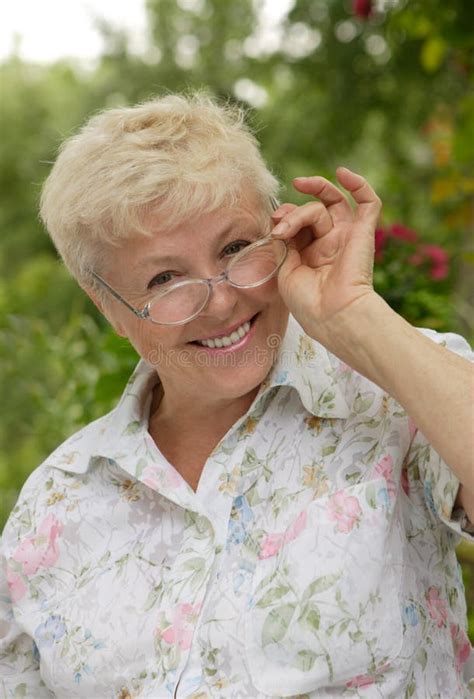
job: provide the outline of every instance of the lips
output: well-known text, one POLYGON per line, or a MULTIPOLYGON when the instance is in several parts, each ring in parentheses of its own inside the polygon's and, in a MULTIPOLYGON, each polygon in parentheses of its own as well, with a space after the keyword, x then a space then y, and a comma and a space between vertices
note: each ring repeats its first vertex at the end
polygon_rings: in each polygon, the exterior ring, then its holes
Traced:
POLYGON ((203 346, 199 343, 205 340, 213 340, 229 336, 247 322, 249 322, 251 327, 253 325, 254 321, 258 314, 255 314, 254 316, 245 319, 240 322, 233 325, 218 333, 208 335, 204 337, 198 338, 190 343, 201 346, 203 346))

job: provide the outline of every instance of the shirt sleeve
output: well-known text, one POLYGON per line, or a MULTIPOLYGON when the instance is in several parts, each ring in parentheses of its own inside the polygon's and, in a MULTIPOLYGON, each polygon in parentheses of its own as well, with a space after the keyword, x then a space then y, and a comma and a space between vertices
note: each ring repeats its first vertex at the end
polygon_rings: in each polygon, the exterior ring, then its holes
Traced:
POLYGON ((34 513, 37 499, 44 477, 44 472, 38 468, 29 477, 23 487, 17 502, 8 519, 0 539, 0 699, 54 699, 54 695, 44 682, 41 676, 39 652, 33 638, 24 631, 15 612, 16 606, 12 598, 16 595, 21 595, 23 582, 20 576, 16 575, 8 564, 18 543, 32 532, 36 526, 34 513))
MULTIPOLYGON (((440 520, 455 533, 470 541, 474 541, 474 536, 464 511, 454 507, 460 484, 459 480, 453 472, 434 449, 421 432, 416 431, 409 450, 406 461, 422 482, 425 502, 428 509, 432 515, 440 520)), ((451 333, 441 334, 432 330, 420 329, 423 334, 434 341, 470 361, 474 363, 474 353, 465 339, 459 335, 451 333)))
POLYGON ((6 560, 4 554, 0 552, 0 696, 4 699, 54 699, 54 695, 45 685, 40 675, 39 656, 36 646, 32 638, 22 632, 15 618, 7 580, 6 560))

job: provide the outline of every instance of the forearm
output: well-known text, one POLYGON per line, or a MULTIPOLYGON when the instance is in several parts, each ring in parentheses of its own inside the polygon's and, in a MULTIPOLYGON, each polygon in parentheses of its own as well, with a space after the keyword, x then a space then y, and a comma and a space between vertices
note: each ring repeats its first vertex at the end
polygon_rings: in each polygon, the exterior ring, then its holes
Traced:
POLYGON ((361 298, 349 307, 340 312, 329 322, 316 326, 314 336, 343 361, 381 387, 402 405, 420 430, 456 475, 471 496, 474 492, 474 411, 473 406, 474 368, 468 361, 425 337, 389 307, 381 297, 374 293, 361 298))

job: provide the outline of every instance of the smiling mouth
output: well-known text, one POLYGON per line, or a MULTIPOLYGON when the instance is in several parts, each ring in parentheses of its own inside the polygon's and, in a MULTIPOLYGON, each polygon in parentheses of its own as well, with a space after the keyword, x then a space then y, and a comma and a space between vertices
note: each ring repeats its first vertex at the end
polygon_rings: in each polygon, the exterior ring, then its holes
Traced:
POLYGON ((249 332, 258 314, 257 314, 250 319, 251 320, 245 322, 230 334, 202 340, 197 340, 190 343, 201 347, 207 347, 212 349, 229 347, 242 341, 249 332))

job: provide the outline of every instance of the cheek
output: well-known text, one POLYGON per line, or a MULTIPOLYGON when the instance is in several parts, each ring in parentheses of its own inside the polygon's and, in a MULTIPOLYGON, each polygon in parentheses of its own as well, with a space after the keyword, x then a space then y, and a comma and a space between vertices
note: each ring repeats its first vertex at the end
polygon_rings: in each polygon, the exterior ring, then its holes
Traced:
POLYGON ((153 324, 146 320, 141 321, 137 319, 128 324, 125 334, 129 341, 141 357, 150 363, 157 364, 161 362, 160 358, 165 357, 174 347, 178 346, 184 342, 183 336, 183 332, 181 328, 169 328, 153 324))

